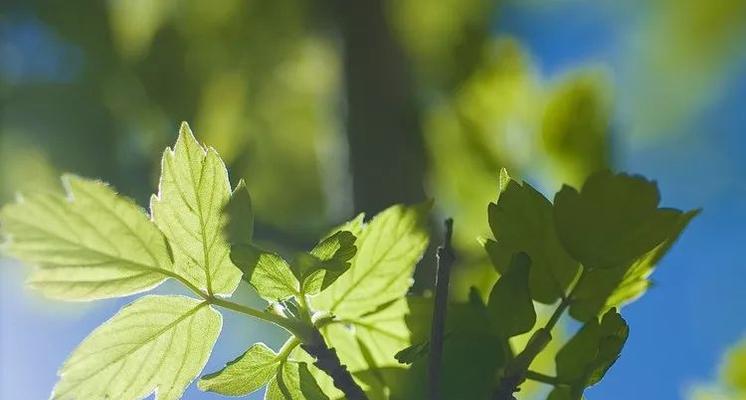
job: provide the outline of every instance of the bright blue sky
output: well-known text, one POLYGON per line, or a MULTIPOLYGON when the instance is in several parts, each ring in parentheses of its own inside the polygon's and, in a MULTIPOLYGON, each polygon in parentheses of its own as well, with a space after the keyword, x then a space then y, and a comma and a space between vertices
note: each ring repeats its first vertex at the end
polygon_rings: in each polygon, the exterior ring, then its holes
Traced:
MULTIPOLYGON (((703 207, 704 211, 692 224, 654 275, 656 286, 638 302, 624 309, 623 313, 631 326, 631 334, 623 355, 600 386, 588 392, 588 399, 608 400, 638 398, 666 400, 680 399, 687 385, 713 377, 721 353, 746 333, 746 269, 746 201, 746 131, 746 67, 743 62, 733 68, 717 95, 673 135, 664 135, 655 141, 642 143, 617 138, 616 161, 620 169, 657 178, 665 205, 681 208, 703 207)), ((21 269, 2 260, 0 271, 0 399, 16 398, 20 392, 28 399, 45 399, 56 379, 55 372, 70 351, 93 328, 113 314, 127 299, 109 301, 90 307, 73 304, 52 305, 23 290, 21 269)), ((550 77, 587 60, 605 63, 615 70, 624 68, 620 55, 621 38, 630 16, 611 14, 606 8, 592 9, 585 5, 581 12, 574 6, 548 8, 541 11, 529 11, 519 8, 510 9, 498 18, 498 33, 512 33, 525 44, 545 76, 550 77)), ((267 339, 267 327, 263 325, 248 326, 229 315, 224 329, 245 330, 247 336, 239 343, 221 339, 207 370, 218 368, 227 360, 244 350, 244 343, 252 337, 267 339)), ((218 398, 191 389, 186 399, 218 398)), ((630 98, 623 82, 616 82, 618 98, 630 98)))

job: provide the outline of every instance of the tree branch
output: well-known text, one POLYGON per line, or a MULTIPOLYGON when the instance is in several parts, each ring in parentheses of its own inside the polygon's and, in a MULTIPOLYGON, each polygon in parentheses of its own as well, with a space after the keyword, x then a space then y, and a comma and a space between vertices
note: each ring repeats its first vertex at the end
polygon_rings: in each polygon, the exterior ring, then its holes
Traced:
POLYGON ((347 400, 368 400, 367 396, 360 386, 354 380, 352 376, 345 366, 341 362, 335 350, 327 346, 323 337, 318 329, 314 328, 309 338, 305 339, 301 346, 307 353, 316 359, 315 366, 331 377, 336 388, 343 392, 347 400))
POLYGON ((447 311, 448 293, 451 268, 455 260, 455 255, 451 243, 453 227, 453 220, 449 218, 445 222, 445 230, 443 243, 437 250, 437 266, 435 284, 435 295, 430 340, 428 378, 429 376, 429 400, 440 400, 440 395, 441 368, 444 336, 444 331, 447 311))

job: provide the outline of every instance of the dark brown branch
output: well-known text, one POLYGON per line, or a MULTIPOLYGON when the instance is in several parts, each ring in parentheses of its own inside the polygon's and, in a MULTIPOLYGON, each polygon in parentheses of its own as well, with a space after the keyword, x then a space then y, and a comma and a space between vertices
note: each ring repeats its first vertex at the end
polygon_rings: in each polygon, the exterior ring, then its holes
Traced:
POLYGON ((335 350, 327 346, 323 337, 318 329, 314 328, 310 336, 301 346, 307 353, 316 359, 315 366, 331 377, 336 388, 343 392, 347 400, 368 400, 367 396, 361 387, 354 380, 351 374, 341 362, 335 350))
POLYGON ((429 355, 429 368, 428 372, 429 380, 429 400, 440 400, 440 394, 441 368, 445 325, 447 309, 448 295, 451 268, 455 260, 455 255, 451 243, 453 224, 453 220, 449 218, 445 222, 445 231, 443 244, 437 249, 437 266, 435 284, 435 295, 431 331, 429 355))

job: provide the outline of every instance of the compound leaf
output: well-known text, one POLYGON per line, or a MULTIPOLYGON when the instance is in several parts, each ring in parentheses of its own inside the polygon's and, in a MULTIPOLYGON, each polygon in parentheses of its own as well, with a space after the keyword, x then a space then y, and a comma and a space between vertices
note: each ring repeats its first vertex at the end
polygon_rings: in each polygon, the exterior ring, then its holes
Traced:
POLYGON ((564 186, 555 196, 554 216, 559 239, 569 254, 582 263, 584 267, 591 269, 595 268, 608 269, 628 265, 666 240, 675 229, 681 212, 673 209, 658 208, 660 198, 656 184, 641 177, 602 171, 592 175, 587 179, 580 192, 569 186, 564 186))
POLYGON ((222 370, 203 376, 197 385, 201 390, 215 392, 227 396, 245 396, 265 386, 275 376, 282 361, 275 352, 262 343, 253 344, 243 355, 228 363, 222 370))
POLYGON ((517 253, 513 256, 510 266, 494 285, 487 305, 488 313, 494 332, 502 338, 506 339, 530 331, 536 322, 536 314, 529 289, 529 276, 532 265, 531 260, 525 253, 517 253))
POLYGON ((165 149, 162 160, 162 169, 158 195, 151 198, 151 208, 154 220, 166 236, 173 250, 177 272, 199 288, 211 294, 230 295, 236 289, 241 277, 241 272, 233 265, 229 256, 229 246, 222 233, 225 220, 222 211, 230 198, 231 192, 226 168, 219 156, 213 148, 206 148, 199 144, 186 123, 182 123, 178 138, 173 149, 165 149))
POLYGON ((209 307, 207 303, 180 296, 145 296, 124 307, 113 317, 91 333, 78 347, 60 369, 60 380, 55 387, 51 398, 57 400, 102 399, 137 400, 145 398, 155 391, 157 400, 175 400, 180 398, 185 389, 204 367, 220 332, 222 324, 221 315, 209 307))
POLYGON ((124 296, 154 288, 164 280, 173 268, 164 237, 143 211, 130 200, 117 194, 114 190, 101 182, 66 174, 63 178, 68 196, 57 194, 36 194, 20 197, 17 203, 6 205, 0 213, 4 233, 8 239, 5 245, 6 251, 22 260, 39 266, 31 275, 29 284, 47 296, 67 300, 89 300, 124 296))
POLYGON ((374 309, 379 306, 403 297, 411 285, 413 269, 427 247, 428 237, 426 227, 427 213, 431 207, 430 202, 414 206, 395 205, 381 212, 363 227, 356 242, 357 252, 353 258, 348 272, 338 278, 329 288, 313 298, 313 303, 318 309, 328 311, 343 318, 359 316, 374 309))
POLYGON ((576 275, 579 267, 578 263, 569 256, 560 243, 556 233, 552 205, 543 195, 526 183, 520 184, 508 177, 504 169, 501 173, 501 191, 497 203, 491 203, 488 208, 489 223, 496 240, 487 242, 485 247, 499 273, 504 273, 507 268, 513 254, 524 251, 531 259, 531 268, 529 278, 532 298, 546 304, 554 303, 564 292, 576 275))

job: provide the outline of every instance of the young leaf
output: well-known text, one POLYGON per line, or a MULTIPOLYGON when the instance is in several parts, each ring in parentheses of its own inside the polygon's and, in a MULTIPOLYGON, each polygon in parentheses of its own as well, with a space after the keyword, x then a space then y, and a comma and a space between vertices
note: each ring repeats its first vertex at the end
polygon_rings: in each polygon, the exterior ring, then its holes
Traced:
POLYGON ((428 239, 426 228, 426 215, 431 206, 429 202, 415 206, 395 205, 379 213, 362 229, 356 242, 357 250, 348 272, 338 278, 330 287, 312 299, 317 309, 324 310, 343 317, 357 317, 381 305, 400 298, 405 295, 411 284, 414 267, 421 257, 427 245, 428 239))
POLYGON ((575 291, 573 301, 570 306, 570 315, 583 322, 598 316, 615 307, 620 307, 642 295, 650 284, 648 278, 657 264, 678 238, 688 224, 699 212, 695 210, 680 214, 675 228, 671 234, 665 241, 630 265, 609 269, 594 269, 587 271, 585 279, 579 283, 575 291))
POLYGON ((275 376, 282 361, 275 352, 262 343, 258 343, 253 345, 241 356, 227 364, 224 368, 217 372, 206 375, 197 383, 200 390, 214 392, 228 396, 245 396, 263 387, 275 376))
POLYGON ((572 399, 579 399, 586 388, 595 384, 601 380, 608 369, 612 366, 619 356, 628 336, 628 325, 613 308, 605 314, 600 323, 595 319, 589 320, 558 353, 556 357, 556 367, 558 380, 569 385, 572 389, 572 399))
POLYGON ((301 264, 300 274, 303 278, 303 293, 310 295, 314 295, 324 290, 350 268, 350 261, 354 256, 357 250, 355 246, 356 237, 350 232, 346 231, 338 231, 331 236, 323 240, 313 248, 310 252, 306 262, 301 264))
POLYGON ((283 258, 276 254, 264 252, 260 254, 252 273, 249 277, 250 282, 260 296, 269 302, 274 302, 292 297, 298 294, 300 289, 298 280, 292 271, 290 266, 283 258))
POLYGON ((89 300, 125 296, 153 288, 165 280, 172 267, 165 239, 159 230, 131 200, 120 196, 106 184, 66 174, 63 178, 68 197, 56 194, 37 194, 21 197, 17 203, 6 205, 0 213, 4 233, 8 239, 4 247, 9 253, 26 262, 39 265, 30 278, 30 284, 47 296, 67 300, 89 300))
POLYGON ((503 188, 496 203, 491 203, 488 208, 489 223, 497 242, 488 241, 485 246, 499 273, 504 273, 514 253, 525 252, 531 258, 531 268, 529 278, 532 298, 542 303, 551 304, 561 297, 576 275, 579 267, 578 262, 572 259, 563 248, 557 237, 554 221, 552 205, 543 195, 526 183, 521 184, 509 179, 503 169, 501 176, 503 188))
POLYGON ((151 208, 154 220, 168 239, 174 253, 177 272, 201 289, 206 289, 209 294, 230 295, 236 289, 242 274, 232 263, 229 257, 229 247, 222 234, 222 228, 225 223, 222 211, 229 199, 231 193, 226 167, 213 148, 205 148, 198 143, 187 124, 183 123, 180 130, 179 136, 173 149, 165 149, 162 160, 162 169, 158 195, 151 198, 151 208))
POLYGON ((494 285, 487 305, 489 317, 495 333, 502 338, 506 339, 530 331, 536 322, 536 314, 529 289, 529 278, 531 265, 531 259, 524 253, 516 253, 512 258, 510 266, 494 285))
POLYGON ((157 400, 175 400, 180 398, 185 389, 204 367, 220 332, 222 324, 221 315, 209 307, 207 303, 180 296, 145 296, 124 307, 113 317, 91 333, 70 356, 60 370, 60 380, 54 389, 51 398, 57 400, 101 399, 138 400, 146 397, 155 391, 157 400))
POLYGON ((625 266, 654 248, 668 238, 675 229, 681 212, 673 209, 658 208, 660 198, 657 187, 654 182, 648 181, 641 177, 603 171, 594 174, 587 179, 580 193, 570 186, 564 186, 555 196, 554 216, 559 237, 567 252, 589 269, 598 268, 606 269, 625 266))

